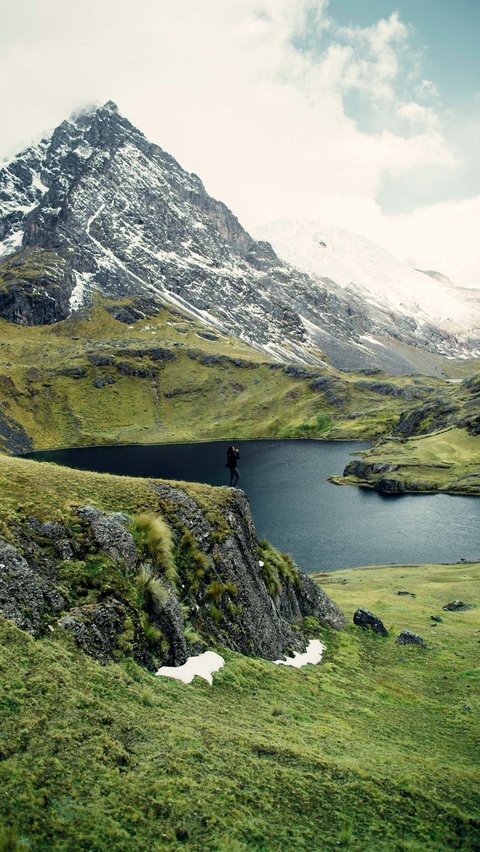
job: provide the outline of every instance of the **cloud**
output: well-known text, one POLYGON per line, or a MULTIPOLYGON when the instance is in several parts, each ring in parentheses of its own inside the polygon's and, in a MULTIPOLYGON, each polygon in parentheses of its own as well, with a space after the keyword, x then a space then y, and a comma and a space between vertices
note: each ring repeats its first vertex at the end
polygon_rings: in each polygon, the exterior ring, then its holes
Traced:
POLYGON ((399 215, 387 215, 373 199, 335 194, 323 197, 315 212, 315 218, 321 221, 350 229, 381 245, 416 268, 435 270, 447 275, 460 285, 480 288, 480 245, 478 241, 478 224, 480 220, 480 195, 465 199, 444 202, 420 207, 410 213, 399 215))
POLYGON ((374 205, 386 176, 404 177, 420 169, 454 171, 459 167, 442 131, 434 85, 424 78, 412 28, 395 13, 369 27, 339 27, 330 13, 327 0, 147 0, 83 0, 81 14, 75 0, 19 0, 7 5, 0 35, 0 95, 2 106, 4 153, 20 147, 19 141, 46 127, 53 127, 72 111, 89 102, 115 100, 123 113, 152 139, 176 157, 183 166, 199 174, 210 193, 224 200, 247 227, 273 219, 293 217, 310 218, 332 198, 341 197, 359 216, 349 227, 358 230, 362 223, 362 207, 374 205), (353 96, 360 99, 357 111, 348 103, 353 96), (350 200, 362 199, 360 208, 350 200))

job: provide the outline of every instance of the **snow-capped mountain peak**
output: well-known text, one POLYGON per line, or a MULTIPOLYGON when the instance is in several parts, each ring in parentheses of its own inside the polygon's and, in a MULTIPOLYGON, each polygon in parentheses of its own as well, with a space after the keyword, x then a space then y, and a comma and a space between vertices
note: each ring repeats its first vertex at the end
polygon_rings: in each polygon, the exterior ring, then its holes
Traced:
MULTIPOLYGON (((113 102, 83 110, 62 123, 42 141, 20 153, 0 171, 0 254, 10 266, 0 298, 0 315, 23 324, 58 321, 91 300, 96 290, 113 300, 126 297, 141 304, 152 312, 167 301, 222 331, 236 335, 271 358, 320 364, 326 359, 342 368, 381 366, 394 372, 410 372, 418 366, 418 349, 424 348, 437 353, 469 356, 473 350, 470 342, 432 324, 425 300, 414 299, 416 285, 373 245, 349 235, 346 248, 341 234, 317 226, 308 238, 300 228, 289 231, 290 243, 297 251, 282 261, 267 241, 252 239, 225 204, 209 196, 198 176, 186 172, 172 156, 151 142, 120 113, 113 102), (21 259, 44 252, 49 272, 29 280, 30 265, 21 259), (323 257, 321 272, 316 262, 323 257)), ((440 284, 422 273, 410 273, 433 288, 440 284)), ((258 235, 276 241, 267 232, 258 235)))

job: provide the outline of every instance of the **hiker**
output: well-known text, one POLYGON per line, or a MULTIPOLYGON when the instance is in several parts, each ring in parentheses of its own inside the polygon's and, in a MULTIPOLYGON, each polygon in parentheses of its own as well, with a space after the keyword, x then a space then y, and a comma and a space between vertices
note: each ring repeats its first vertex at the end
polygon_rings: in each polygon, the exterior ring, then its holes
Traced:
POLYGON ((237 464, 239 457, 239 450, 232 445, 227 449, 227 461, 226 466, 230 471, 230 487, 234 487, 237 485, 239 478, 239 473, 238 469, 237 464))

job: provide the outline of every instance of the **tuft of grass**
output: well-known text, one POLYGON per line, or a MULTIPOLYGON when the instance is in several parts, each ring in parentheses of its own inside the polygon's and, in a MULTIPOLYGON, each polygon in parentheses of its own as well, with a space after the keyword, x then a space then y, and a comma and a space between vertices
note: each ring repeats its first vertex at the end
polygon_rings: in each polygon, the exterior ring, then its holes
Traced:
POLYGON ((161 517, 152 513, 144 513, 134 516, 131 525, 131 531, 137 546, 151 561, 154 568, 161 572, 170 582, 175 583, 177 579, 177 572, 173 554, 173 539, 171 531, 165 520, 161 517))
POLYGON ((265 540, 260 540, 258 550, 258 558, 260 563, 262 563, 260 570, 270 595, 273 599, 277 598, 281 591, 283 585, 287 583, 297 587, 299 580, 299 570, 291 556, 287 554, 279 552, 272 544, 265 540))

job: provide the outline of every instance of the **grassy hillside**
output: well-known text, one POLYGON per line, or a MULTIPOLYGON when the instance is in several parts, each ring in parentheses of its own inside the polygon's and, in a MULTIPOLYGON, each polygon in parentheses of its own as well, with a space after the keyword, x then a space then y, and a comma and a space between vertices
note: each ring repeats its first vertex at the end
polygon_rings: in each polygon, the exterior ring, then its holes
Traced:
MULTIPOLYGON (((165 308, 158 315, 127 324, 111 317, 112 304, 97 305, 86 318, 73 318, 51 326, 21 327, 0 320, 0 444, 7 451, 93 444, 144 443, 223 438, 284 437, 372 438, 388 433, 403 411, 444 387, 444 381, 422 377, 392 377, 337 373, 331 369, 315 370, 265 361, 265 356, 239 341, 209 330, 187 316, 165 308)), ((130 306, 116 304, 115 313, 130 306)))
POLYGON ((189 849, 256 850, 357 848, 430 850, 478 848, 480 840, 478 746, 479 681, 478 656, 479 610, 444 614, 441 605, 456 597, 479 602, 480 565, 458 566, 387 567, 370 571, 347 571, 332 575, 329 590, 350 615, 357 604, 370 605, 395 632, 405 626, 421 632, 429 649, 396 645, 393 636, 384 639, 351 626, 342 635, 322 634, 327 650, 324 663, 299 671, 225 652, 226 667, 214 677, 213 688, 198 679, 190 686, 156 677, 127 660, 103 667, 78 653, 62 638, 34 640, 6 622, 0 624, 2 691, 0 703, 0 810, 2 849, 189 849), (399 598, 395 592, 406 588, 418 597, 399 598), (429 615, 442 613, 443 622, 434 627, 429 615))
MULTIPOLYGON (((36 639, 0 619, 0 850, 36 849, 128 850, 145 849, 277 850, 282 849, 476 849, 480 841, 478 761, 480 564, 448 566, 391 566, 321 575, 321 584, 346 613, 350 624, 344 632, 319 630, 327 649, 323 664, 300 670, 278 667, 267 661, 244 657, 216 646, 227 662, 210 687, 197 678, 191 686, 157 677, 127 657, 103 666, 83 654, 64 631, 55 629, 36 639), (356 606, 370 607, 392 632, 386 639, 360 630, 350 622, 356 606), (396 645, 395 636, 405 627, 420 633, 429 648, 396 645), (465 612, 444 612, 442 606, 457 598, 477 606, 465 612)), ((135 513, 158 505, 153 482, 63 469, 26 460, 0 456, 0 513, 3 535, 12 536, 27 515, 69 522, 74 505, 89 503, 104 509, 135 513)), ((222 517, 230 491, 188 484, 187 489, 211 516, 222 517)))

